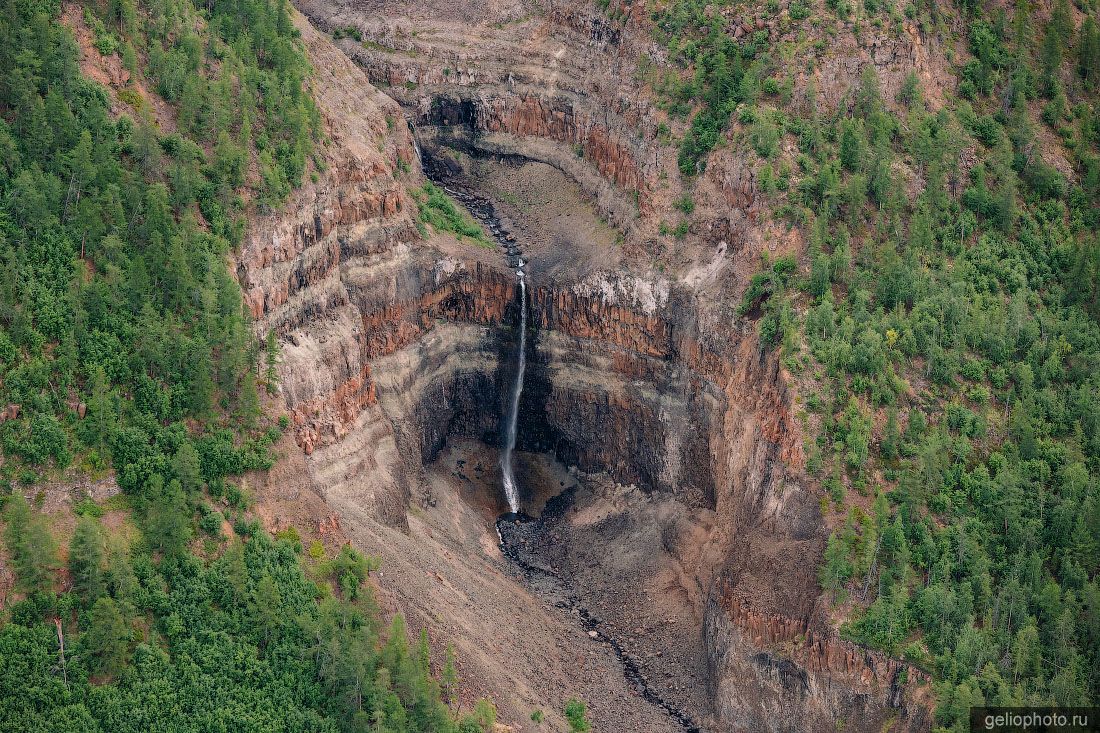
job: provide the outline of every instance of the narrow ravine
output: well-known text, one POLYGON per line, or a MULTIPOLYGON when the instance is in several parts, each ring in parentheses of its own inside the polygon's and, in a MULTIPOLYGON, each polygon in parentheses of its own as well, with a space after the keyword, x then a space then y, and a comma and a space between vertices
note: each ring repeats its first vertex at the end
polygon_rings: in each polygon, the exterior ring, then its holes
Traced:
POLYGON ((428 156, 421 160, 425 175, 458 202, 488 230, 504 251, 517 276, 519 313, 515 377, 511 387, 503 431, 500 461, 503 491, 510 511, 497 519, 496 528, 502 553, 540 598, 577 622, 593 642, 607 646, 619 661, 628 685, 647 703, 659 709, 686 733, 704 733, 691 716, 663 697, 649 682, 638 663, 613 636, 608 634, 601 619, 585 606, 566 580, 552 570, 528 559, 523 551, 543 529, 545 522, 554 517, 560 517, 572 503, 572 490, 567 490, 548 501, 539 519, 521 511, 519 500, 519 488, 515 472, 514 454, 519 427, 519 414, 526 367, 528 291, 526 265, 521 248, 514 235, 507 231, 497 215, 492 201, 469 188, 462 180, 428 156))

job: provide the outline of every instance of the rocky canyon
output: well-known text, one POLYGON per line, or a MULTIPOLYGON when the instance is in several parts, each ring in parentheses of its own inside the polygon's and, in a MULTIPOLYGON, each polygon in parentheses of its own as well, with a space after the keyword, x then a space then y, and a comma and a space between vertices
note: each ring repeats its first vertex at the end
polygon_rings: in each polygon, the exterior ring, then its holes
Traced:
POLYGON ((888 0, 10 0, 0 18, 0 732, 71 733, 232 730, 337 733, 953 733, 1016 729, 1034 713, 1093 722, 1100 665, 1100 2, 888 0))
MULTIPOLYGON (((258 336, 273 333, 280 346, 276 408, 291 420, 274 468, 247 477, 259 511, 272 531, 296 524, 305 534, 381 557, 376 593, 384 608, 401 611, 438 646, 455 646, 465 697, 489 696, 508 730, 537 730, 531 711, 545 709, 551 730, 567 730, 559 711, 569 696, 586 700, 594 731, 739 731, 928 730, 928 677, 905 663, 839 638, 815 576, 828 533, 820 511, 821 485, 808 474, 798 386, 774 352, 766 351, 738 304, 763 253, 802 255, 801 235, 763 215, 756 175, 732 150, 719 149, 698 181, 688 237, 673 251, 657 233, 682 191, 674 147, 660 135, 661 116, 637 80, 637 61, 652 42, 634 25, 611 24, 592 3, 299 0, 295 19, 314 71, 311 83, 324 128, 323 164, 287 205, 254 223, 233 264, 258 336), (526 373, 519 408, 516 466, 523 517, 508 516, 497 465, 521 322, 514 257, 527 263, 526 373), (423 226, 417 214, 428 178, 477 215, 490 233, 487 244, 423 226)), ((871 47, 886 84, 899 83, 892 64, 929 65, 921 46, 871 47)), ((838 67, 828 77, 838 90, 854 82, 859 72, 838 67)), ((643 3, 627 4, 621 12, 645 16, 643 3)))

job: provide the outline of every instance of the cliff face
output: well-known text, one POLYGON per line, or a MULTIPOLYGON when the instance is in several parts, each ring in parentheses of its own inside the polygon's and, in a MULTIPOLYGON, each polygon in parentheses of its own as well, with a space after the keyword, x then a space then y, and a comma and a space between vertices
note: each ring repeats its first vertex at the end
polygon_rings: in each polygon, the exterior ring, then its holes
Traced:
POLYGON ((379 14, 362 13, 355 5, 307 0, 298 6, 322 30, 355 28, 368 43, 342 40, 339 47, 364 68, 370 79, 403 104, 423 135, 457 135, 486 152, 520 154, 565 169, 594 198, 605 215, 622 227, 657 226, 640 220, 640 212, 654 212, 653 193, 662 170, 674 163, 675 153, 657 143, 658 116, 631 76, 645 41, 623 33, 589 4, 551 2, 543 16, 518 3, 502 3, 468 13, 462 4, 431 3, 427 6, 392 2, 379 14))
MULTIPOLYGON (((344 501, 371 508, 386 521, 403 524, 410 495, 409 476, 420 467, 401 446, 403 436, 386 410, 393 377, 380 386, 373 362, 409 349, 432 324, 428 312, 461 302, 454 284, 466 271, 457 263, 447 264, 439 252, 421 242, 414 223, 415 211, 398 170, 417 165, 413 145, 398 105, 366 83, 361 72, 299 15, 297 22, 315 69, 313 88, 329 140, 324 149, 325 165, 316 180, 297 192, 283 211, 255 222, 239 255, 237 273, 260 334, 275 331, 281 343, 280 383, 297 444, 304 454, 311 487, 337 507, 344 501)), ((441 360, 447 357, 421 348, 410 351, 408 359, 441 360)), ((456 328, 451 337, 459 343, 468 335, 456 328)))
POLYGON ((819 633, 804 622, 777 614, 760 614, 721 591, 708 602, 703 631, 714 676, 711 683, 712 693, 719 715, 738 729, 784 731, 809 730, 817 731, 836 730, 837 721, 844 721, 860 730, 882 730, 892 725, 895 730, 928 730, 931 726, 927 694, 928 676, 896 660, 819 633))
POLYGON ((861 730, 879 730, 888 720, 903 730, 925 730, 931 725, 926 702, 928 677, 905 664, 838 639, 819 615, 816 567, 825 534, 815 492, 800 470, 803 460, 800 432, 792 414, 791 396, 775 357, 763 357, 752 334, 731 330, 701 333, 698 317, 685 302, 665 303, 651 310, 578 294, 579 286, 569 291, 537 290, 533 307, 540 327, 529 414, 546 415, 542 432, 527 432, 533 448, 551 450, 564 461, 587 471, 606 471, 617 481, 672 495, 685 504, 714 510, 713 528, 703 543, 714 548, 703 554, 719 560, 693 569, 703 603, 700 637, 708 663, 708 684, 715 714, 735 730, 807 731, 832 730, 841 719, 861 730))
MULTIPOLYGON (((324 27, 342 27, 353 20, 404 53, 374 54, 361 43, 339 50, 301 16, 296 19, 315 69, 314 89, 328 138, 323 169, 282 211, 257 221, 239 255, 237 273, 260 335, 274 330, 281 345, 280 390, 292 423, 304 483, 336 513, 370 514, 391 526, 405 527, 407 506, 432 500, 423 469, 453 436, 496 443, 505 384, 511 384, 517 321, 515 279, 500 254, 441 236, 421 239, 410 189, 421 182, 417 152, 404 117, 420 124, 425 146, 447 143, 548 161, 577 181, 603 212, 629 230, 645 232, 646 212, 667 209, 669 192, 654 185, 672 155, 656 143, 654 112, 625 80, 637 44, 591 12, 560 3, 542 17, 525 19, 508 3, 491 10, 515 24, 494 35, 484 23, 470 30, 485 42, 460 46, 450 35, 462 18, 440 7, 442 30, 429 55, 411 35, 335 6, 306 2, 302 9, 324 27), (406 108, 372 88, 359 65, 375 80, 388 80, 406 108)), ((822 730, 841 718, 869 730, 898 715, 909 730, 927 728, 916 674, 902 685, 897 664, 837 640, 818 613, 815 568, 825 539, 815 488, 802 473, 802 437, 777 357, 760 352, 751 327, 734 316, 732 303, 769 230, 754 226, 752 172, 730 159, 707 174, 727 207, 709 223, 708 244, 666 277, 636 263, 567 280, 531 271, 529 372, 522 405, 521 449, 551 451, 564 462, 715 513, 706 563, 695 571, 712 700, 719 717, 738 727, 778 730, 822 730)))
MULTIPOLYGON (((647 11, 643 3, 613 3, 620 21, 613 21, 591 1, 557 0, 536 7, 522 2, 478 3, 413 2, 390 0, 373 5, 370 13, 348 0, 299 0, 297 5, 320 29, 342 33, 338 46, 364 69, 372 81, 401 103, 426 143, 439 139, 490 154, 515 154, 554 165, 579 183, 605 217, 626 232, 628 243, 651 256, 667 255, 659 236, 661 222, 676 222, 674 202, 691 189, 696 203, 688 239, 677 246, 681 266, 706 257, 723 241, 731 254, 743 255, 725 265, 742 279, 757 262, 757 252, 794 252, 802 245, 798 235, 769 221, 762 203, 754 165, 739 151, 721 149, 710 156, 705 171, 688 184, 679 174, 675 141, 687 132, 688 122, 662 111, 646 87, 647 67, 662 69, 668 52, 652 39, 647 11)), ((813 84, 826 108, 839 105, 858 82, 863 63, 874 63, 884 83, 884 94, 891 101, 909 69, 928 76, 935 66, 914 32, 906 44, 869 28, 860 39, 837 38, 836 52, 811 72, 796 75, 796 93, 813 84)), ((794 42, 796 31, 774 18, 738 14, 727 18, 730 34, 766 32, 772 40, 794 42)))

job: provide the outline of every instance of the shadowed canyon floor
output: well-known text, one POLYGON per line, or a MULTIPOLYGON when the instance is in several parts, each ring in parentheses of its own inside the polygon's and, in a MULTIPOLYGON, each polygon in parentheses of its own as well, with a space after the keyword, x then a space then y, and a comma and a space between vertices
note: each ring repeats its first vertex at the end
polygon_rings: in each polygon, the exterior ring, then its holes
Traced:
MULTIPOLYGON (((599 548, 585 544, 591 518, 586 512, 563 517, 545 534, 535 535, 521 552, 525 561, 545 568, 557 582, 523 571, 501 553, 493 519, 502 508, 496 498, 501 486, 496 451, 471 441, 454 441, 426 471, 433 499, 424 507, 410 512, 408 534, 386 527, 353 507, 339 507, 343 529, 365 550, 382 558, 383 568, 377 578, 382 605, 405 611, 413 627, 428 629, 432 639, 454 641, 465 699, 489 695, 498 705, 501 720, 521 730, 543 730, 529 721, 531 711, 545 710, 554 729, 566 729, 559 716, 562 702, 573 695, 587 701, 595 731, 683 731, 683 726, 640 695, 605 638, 592 638, 579 612, 562 601, 571 590, 582 604, 593 600, 592 614, 606 620, 596 627, 625 647, 632 660, 667 659, 698 645, 699 622, 679 607, 651 606, 643 612, 624 599, 641 597, 647 590, 631 591, 628 586, 638 580, 638 564, 667 573, 670 558, 663 551, 637 562, 652 549, 641 543, 620 542, 618 552, 597 565, 591 561, 599 548), (654 641, 617 634, 629 623, 662 637, 662 628, 674 631, 671 638, 654 641), (696 640, 677 649, 680 631, 696 640), (618 593, 619 616, 612 607, 618 593)), ((545 456, 522 454, 517 460, 521 482, 551 491, 585 485, 545 456)), ((688 688, 698 685, 699 665, 687 673, 676 661, 669 665, 669 683, 688 688)), ((624 491, 626 502, 633 503, 629 491, 624 491)), ((645 666, 647 676, 656 675, 645 666)))

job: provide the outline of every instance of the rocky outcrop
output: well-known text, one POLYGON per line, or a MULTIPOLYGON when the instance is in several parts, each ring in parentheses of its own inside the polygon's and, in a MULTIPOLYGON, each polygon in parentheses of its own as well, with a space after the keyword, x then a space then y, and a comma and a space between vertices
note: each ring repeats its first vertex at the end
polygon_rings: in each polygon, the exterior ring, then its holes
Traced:
POLYGON ((345 39, 339 46, 366 71, 370 79, 402 103, 426 139, 434 136, 440 127, 447 137, 461 136, 463 144, 491 154, 516 154, 558 166, 577 181, 607 217, 623 228, 632 228, 656 209, 653 197, 660 175, 675 168, 675 153, 656 140, 664 115, 646 98, 634 76, 636 58, 649 49, 649 39, 627 32, 591 6, 568 2, 550 4, 544 18, 531 15, 526 7, 505 3, 479 9, 475 22, 464 15, 454 18, 458 4, 439 4, 431 10, 432 33, 422 33, 422 8, 394 1, 384 14, 366 14, 352 4, 304 0, 297 5, 317 26, 329 30, 353 29, 364 41, 345 39))
POLYGON ((525 420, 520 447, 549 451, 583 471, 608 473, 615 481, 675 497, 682 504, 715 512, 711 531, 701 540, 707 551, 678 550, 718 560, 693 567, 703 622, 699 638, 708 662, 709 687, 716 715, 735 730, 832 731, 841 719, 861 730, 879 730, 890 720, 902 730, 923 731, 929 727, 928 675, 897 660, 841 640, 819 615, 816 567, 825 537, 817 497, 802 471, 802 438, 791 409, 791 396, 776 357, 760 351, 752 330, 729 326, 712 332, 699 326, 699 316, 675 286, 669 293, 658 283, 648 283, 643 293, 602 278, 560 289, 541 287, 532 294, 532 309, 537 330, 523 407, 525 420))
POLYGON ((708 663, 710 693, 717 716, 737 730, 802 731, 834 730, 838 719, 864 730, 880 730, 887 721, 898 720, 902 729, 915 731, 928 729, 927 676, 903 663, 841 640, 818 616, 816 565, 823 543, 823 523, 812 486, 801 473, 801 441, 784 376, 775 357, 760 353, 751 331, 726 330, 703 337, 691 311, 681 303, 648 311, 579 294, 577 287, 566 292, 538 291, 533 301, 540 330, 528 415, 545 415, 541 445, 529 429, 526 438, 586 471, 604 471, 620 482, 675 496, 681 503, 714 511, 713 529, 702 543, 716 547, 700 554, 718 561, 692 568, 703 603, 700 638, 708 663))
POLYGON ((819 635, 804 621, 777 614, 760 614, 739 600, 720 593, 709 601, 703 627, 712 669, 711 691, 720 716, 732 723, 735 729, 764 730, 775 732, 835 731, 839 720, 860 730, 890 730, 925 731, 931 727, 927 697, 928 676, 910 665, 828 635, 819 635))
POLYGON ((435 379, 417 378, 414 392, 427 393, 477 382, 481 392, 489 391, 495 366, 494 342, 477 332, 475 323, 500 323, 512 286, 475 262, 462 263, 421 239, 407 186, 420 183, 413 142, 396 103, 371 87, 359 70, 299 15, 296 20, 315 70, 313 88, 329 142, 322 150, 324 165, 281 211, 255 221, 237 257, 236 271, 260 336, 274 331, 280 343, 279 386, 313 489, 336 508, 351 502, 391 524, 404 525, 406 505, 417 489, 416 475, 438 439, 424 441, 408 424, 426 423, 424 397, 409 399, 411 386, 394 375, 432 373, 431 364, 448 363, 452 368, 435 379), (460 343, 478 355, 476 375, 456 376, 462 370, 460 343), (444 329, 436 326, 447 319, 467 325, 444 329))
POLYGON ((502 132, 519 137, 541 137, 574 146, 575 153, 593 164, 602 176, 628 192, 637 191, 642 198, 647 198, 651 182, 644 176, 636 159, 638 155, 620 135, 601 124, 591 115, 568 104, 547 100, 535 95, 521 95, 487 100, 476 105, 474 121, 476 129, 494 133, 502 132))

